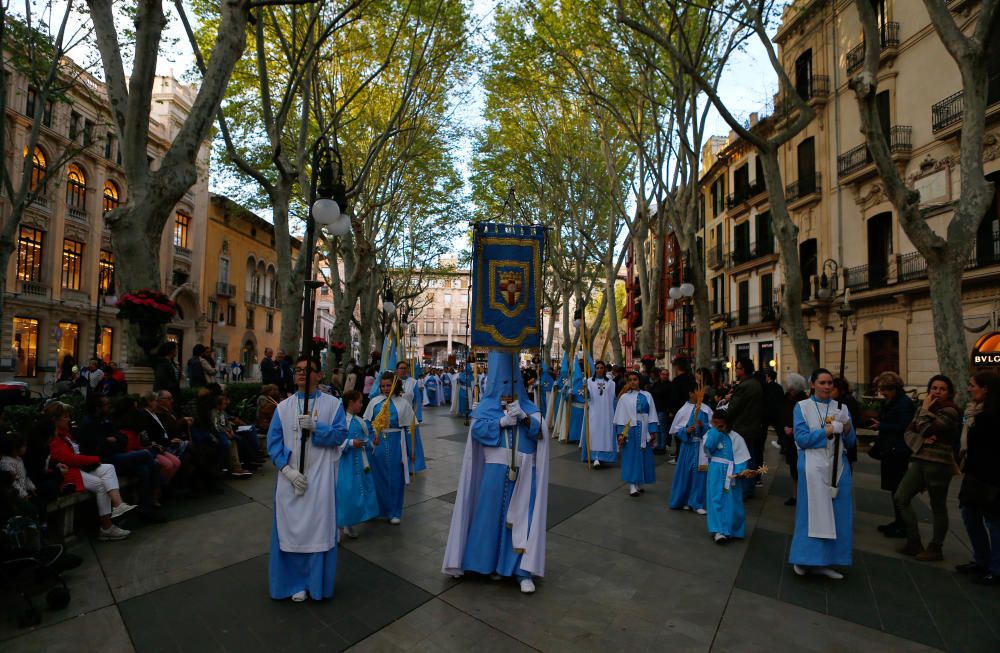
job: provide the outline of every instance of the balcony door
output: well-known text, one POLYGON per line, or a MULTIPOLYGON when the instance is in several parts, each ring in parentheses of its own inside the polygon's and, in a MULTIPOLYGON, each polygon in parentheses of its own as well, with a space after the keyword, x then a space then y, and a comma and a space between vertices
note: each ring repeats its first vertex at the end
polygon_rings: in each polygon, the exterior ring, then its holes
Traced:
POLYGON ((799 244, 800 270, 802 278, 802 301, 808 300, 811 297, 812 285, 811 279, 818 274, 817 243, 816 239, 809 239, 799 244))
MULTIPOLYGON (((890 138, 891 124, 890 99, 889 90, 879 92, 876 96, 876 101, 879 123, 887 140, 890 138)), ((889 143, 890 147, 893 144, 889 143)))
POLYGON ((866 335, 865 339, 867 350, 867 381, 872 380, 882 373, 888 371, 899 373, 899 334, 895 331, 876 331, 866 335))
POLYGON ((797 58, 795 62, 795 90, 802 99, 807 100, 811 98, 812 94, 812 49, 806 51, 797 58))
POLYGON ((816 191, 815 143, 814 138, 810 137, 799 143, 797 150, 798 179, 799 187, 799 197, 807 195, 816 191))
POLYGON ((764 212, 756 215, 755 228, 755 233, 757 249, 756 253, 761 256, 774 253, 774 238, 773 227, 771 217, 769 212, 764 212))
POLYGON ((987 180, 994 182, 994 198, 979 226, 976 238, 976 265, 982 266, 1000 263, 1000 171, 987 175, 987 180))
POLYGON ((749 323, 749 280, 739 282, 738 288, 738 326, 744 326, 749 323))
POLYGON ((869 288, 883 287, 887 284, 888 270, 888 262, 893 252, 892 233, 892 214, 888 212, 876 215, 867 221, 868 248, 869 288))
POLYGON ((734 226, 734 259, 733 263, 737 265, 750 259, 750 226, 749 219, 740 224, 734 226))

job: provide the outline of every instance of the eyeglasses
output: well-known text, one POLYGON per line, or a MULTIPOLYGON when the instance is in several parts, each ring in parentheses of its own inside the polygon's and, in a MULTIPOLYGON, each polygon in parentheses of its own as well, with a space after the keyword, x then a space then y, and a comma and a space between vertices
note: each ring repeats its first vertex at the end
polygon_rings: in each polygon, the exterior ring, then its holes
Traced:
POLYGON ((309 368, 297 367, 293 369, 293 372, 297 374, 306 374, 309 368))

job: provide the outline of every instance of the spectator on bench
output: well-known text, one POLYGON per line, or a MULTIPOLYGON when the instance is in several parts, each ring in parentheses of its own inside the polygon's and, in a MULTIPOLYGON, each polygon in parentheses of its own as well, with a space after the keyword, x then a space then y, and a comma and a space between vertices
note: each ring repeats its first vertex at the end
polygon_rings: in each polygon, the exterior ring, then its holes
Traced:
POLYGON ((51 424, 51 437, 49 441, 52 462, 66 466, 66 471, 62 474, 65 481, 73 484, 77 492, 89 491, 96 496, 100 526, 98 541, 121 540, 127 538, 131 532, 114 525, 112 521, 137 507, 126 503, 121 498, 117 474, 113 465, 102 463, 99 457, 79 454, 79 446, 70 434, 70 407, 59 402, 54 402, 45 408, 44 416, 51 424))

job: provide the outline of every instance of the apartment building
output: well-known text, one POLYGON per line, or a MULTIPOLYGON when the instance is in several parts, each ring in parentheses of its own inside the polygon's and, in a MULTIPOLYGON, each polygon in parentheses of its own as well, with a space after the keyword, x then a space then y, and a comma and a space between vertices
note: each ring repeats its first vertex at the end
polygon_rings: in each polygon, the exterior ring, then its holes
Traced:
MULTIPOLYGON (((127 364, 123 328, 113 304, 117 261, 103 215, 129 200, 121 153, 111 124, 106 93, 100 81, 84 71, 76 70, 76 84, 63 96, 40 106, 37 91, 20 72, 8 67, 7 110, 8 142, 4 144, 5 163, 13 172, 16 186, 34 117, 40 114, 42 122, 38 146, 32 151, 31 188, 33 196, 16 233, 16 249, 7 269, 4 314, 0 323, 0 378, 17 377, 39 388, 52 381, 59 364, 68 355, 85 360, 92 356, 127 364), (75 153, 44 186, 40 183, 47 170, 67 152, 75 153)), ((197 182, 175 207, 175 227, 165 229, 160 243, 161 285, 181 307, 171 327, 171 338, 193 342, 200 324, 207 199, 209 148, 204 145, 199 154, 197 182)), ((148 155, 155 169, 192 106, 197 90, 170 77, 156 78, 149 133, 148 155)), ((0 196, 0 220, 11 220, 10 200, 0 196)))
POLYGON ((409 319, 405 344, 408 350, 418 352, 427 363, 437 366, 444 366, 451 354, 461 361, 467 359, 469 338, 468 330, 471 295, 471 274, 469 270, 457 268, 457 259, 444 257, 440 262, 440 267, 452 270, 442 273, 429 279, 429 285, 412 304, 419 308, 409 319))

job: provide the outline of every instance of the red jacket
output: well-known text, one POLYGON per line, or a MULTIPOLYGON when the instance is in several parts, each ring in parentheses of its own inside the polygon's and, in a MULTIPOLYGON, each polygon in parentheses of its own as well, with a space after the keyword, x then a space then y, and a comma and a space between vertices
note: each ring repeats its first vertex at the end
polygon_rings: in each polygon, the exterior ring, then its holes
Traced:
POLYGON ((65 482, 74 484, 77 492, 84 492, 85 489, 82 478, 81 468, 102 463, 98 456, 81 455, 74 452, 73 445, 73 440, 68 432, 62 432, 55 435, 49 442, 51 462, 65 464, 70 468, 63 476, 65 482))

